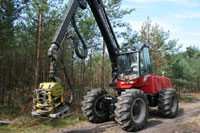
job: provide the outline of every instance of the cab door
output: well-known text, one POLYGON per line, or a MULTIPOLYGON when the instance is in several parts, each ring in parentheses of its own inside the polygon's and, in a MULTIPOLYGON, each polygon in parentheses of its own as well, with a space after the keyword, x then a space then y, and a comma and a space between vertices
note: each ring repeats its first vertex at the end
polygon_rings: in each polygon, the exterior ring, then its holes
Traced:
POLYGON ((152 69, 151 62, 150 58, 149 51, 148 47, 145 47, 141 50, 139 58, 140 62, 139 65, 140 63, 140 70, 139 68, 140 72, 140 76, 142 76, 148 74, 152 74, 152 69))

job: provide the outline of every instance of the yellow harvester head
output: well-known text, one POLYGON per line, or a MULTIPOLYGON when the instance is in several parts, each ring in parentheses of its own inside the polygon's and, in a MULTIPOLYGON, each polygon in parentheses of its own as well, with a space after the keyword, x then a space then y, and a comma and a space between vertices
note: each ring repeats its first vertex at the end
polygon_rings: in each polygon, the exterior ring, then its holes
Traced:
POLYGON ((48 82, 46 83, 41 83, 39 89, 36 89, 35 92, 35 96, 33 100, 33 110, 32 114, 35 115, 48 115, 54 112, 56 108, 63 104, 63 97, 64 89, 61 84, 60 84, 56 82, 48 82))

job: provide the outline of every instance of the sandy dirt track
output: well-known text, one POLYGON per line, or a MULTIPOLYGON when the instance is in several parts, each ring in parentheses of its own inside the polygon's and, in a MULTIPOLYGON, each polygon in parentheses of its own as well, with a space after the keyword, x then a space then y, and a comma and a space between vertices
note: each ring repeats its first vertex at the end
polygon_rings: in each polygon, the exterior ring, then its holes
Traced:
MULTIPOLYGON (((150 110, 150 116, 148 120, 148 123, 143 130, 139 131, 139 133, 200 133, 200 99, 197 99, 190 102, 179 103, 179 112, 177 117, 172 119, 169 119, 160 117, 157 111, 155 108, 150 110)), ((61 129, 54 130, 54 132, 67 133, 127 133, 120 128, 115 121, 111 121, 109 122, 98 124, 92 124, 88 122, 83 122, 78 124, 74 126, 69 126, 65 128, 61 129)))

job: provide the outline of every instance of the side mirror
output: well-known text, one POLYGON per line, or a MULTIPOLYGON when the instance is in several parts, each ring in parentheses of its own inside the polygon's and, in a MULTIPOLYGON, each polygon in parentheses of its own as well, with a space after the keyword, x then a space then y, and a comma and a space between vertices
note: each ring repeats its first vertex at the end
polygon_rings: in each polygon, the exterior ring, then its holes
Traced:
POLYGON ((165 72, 163 70, 162 75, 164 77, 165 72))

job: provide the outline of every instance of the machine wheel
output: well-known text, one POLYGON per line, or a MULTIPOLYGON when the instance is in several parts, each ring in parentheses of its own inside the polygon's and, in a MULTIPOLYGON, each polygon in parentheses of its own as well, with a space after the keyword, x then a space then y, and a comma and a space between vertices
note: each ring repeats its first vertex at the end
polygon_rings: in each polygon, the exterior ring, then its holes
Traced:
POLYGON ((106 111, 110 108, 109 107, 105 107, 107 106, 103 103, 104 97, 107 93, 104 89, 100 89, 100 88, 98 89, 94 89, 88 92, 86 96, 84 96, 84 99, 82 103, 82 110, 84 115, 88 120, 89 121, 93 123, 101 123, 107 121, 109 118, 109 111, 106 111))
POLYGON ((160 90, 159 94, 158 103, 158 110, 163 117, 172 118, 173 118, 177 115, 178 111, 178 97, 175 89, 171 88, 167 88, 169 89, 164 89, 160 90))
POLYGON ((117 98, 118 100, 116 104, 114 105, 116 106, 115 113, 115 119, 122 128, 123 130, 128 131, 137 131, 144 127, 147 122, 148 116, 148 108, 147 99, 145 95, 141 90, 133 89, 128 89, 121 93, 121 94, 122 95, 117 98))

